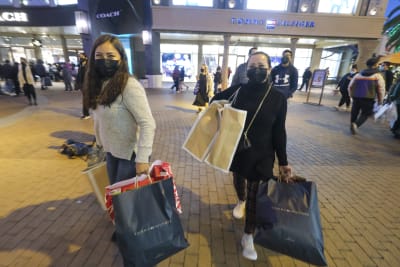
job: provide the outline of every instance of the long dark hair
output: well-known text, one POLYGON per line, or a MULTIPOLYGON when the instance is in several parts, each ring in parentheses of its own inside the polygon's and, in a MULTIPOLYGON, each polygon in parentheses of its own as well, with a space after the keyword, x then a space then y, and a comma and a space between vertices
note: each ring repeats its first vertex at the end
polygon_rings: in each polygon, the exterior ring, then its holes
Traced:
POLYGON ((91 52, 88 62, 86 66, 87 68, 83 85, 83 98, 84 106, 92 109, 96 109, 98 105, 110 106, 123 91, 127 83, 129 76, 127 60, 127 57, 122 44, 118 38, 113 35, 105 34, 98 37, 94 43, 91 52), (95 52, 97 47, 109 41, 119 53, 121 57, 121 60, 118 69, 112 78, 109 79, 103 90, 102 91, 103 81, 95 69, 95 52))

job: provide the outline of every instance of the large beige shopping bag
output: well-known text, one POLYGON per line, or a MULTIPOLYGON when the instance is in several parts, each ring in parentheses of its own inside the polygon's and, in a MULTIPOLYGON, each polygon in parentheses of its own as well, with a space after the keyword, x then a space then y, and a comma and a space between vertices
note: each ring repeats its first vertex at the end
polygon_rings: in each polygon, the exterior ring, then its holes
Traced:
POLYGON ((207 109, 200 113, 198 117, 192 127, 186 139, 183 144, 183 149, 193 156, 196 160, 203 161, 207 155, 213 143, 217 133, 219 125, 219 118, 218 109, 223 106, 223 103, 227 103, 227 101, 216 101, 211 103, 207 109))
POLYGON ((225 104, 220 110, 220 126, 215 139, 205 160, 205 162, 211 166, 224 172, 228 173, 231 164, 238 145, 242 135, 246 119, 247 111, 234 108, 229 104, 225 104))
POLYGON ((98 202, 103 210, 107 210, 105 203, 105 187, 109 185, 109 180, 106 167, 106 162, 104 161, 84 170, 83 169, 83 173, 87 175, 89 182, 96 197, 98 202))

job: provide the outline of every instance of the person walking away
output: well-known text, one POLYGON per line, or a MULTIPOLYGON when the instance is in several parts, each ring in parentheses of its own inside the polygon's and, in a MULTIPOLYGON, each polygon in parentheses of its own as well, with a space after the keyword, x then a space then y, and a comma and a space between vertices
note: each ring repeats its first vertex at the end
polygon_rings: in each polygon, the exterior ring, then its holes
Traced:
POLYGON ((27 60, 26 59, 21 57, 20 59, 20 63, 21 63, 19 67, 18 76, 19 84, 23 86, 22 87, 28 99, 29 103, 29 105, 37 105, 36 92, 35 93, 34 83, 34 79, 31 70, 30 66, 27 64, 27 60))
POLYGON ((233 174, 233 183, 239 200, 233 211, 233 217, 239 219, 245 216, 245 220, 244 233, 241 240, 242 249, 242 255, 246 258, 252 260, 257 260, 257 253, 254 247, 253 236, 256 226, 256 197, 260 180, 266 181, 273 178, 273 168, 276 153, 279 164, 279 172, 285 174, 284 180, 291 177, 291 168, 288 163, 287 158, 286 145, 287 141, 285 123, 287 108, 286 96, 275 90, 271 90, 272 85, 268 75, 271 65, 269 56, 261 51, 251 54, 247 66, 247 75, 249 79, 248 84, 235 85, 230 87, 214 96, 211 102, 215 100, 227 99, 236 94, 232 107, 247 111, 245 129, 251 125, 247 135, 247 139, 251 145, 246 148, 242 145, 244 142, 244 136, 241 137, 230 168, 233 174))
POLYGON ((181 70, 180 68, 179 83, 179 89, 182 93, 183 87, 184 86, 185 86, 187 91, 189 87, 189 86, 186 85, 184 81, 185 77, 185 68, 182 66, 181 70))
POLYGON ((369 116, 373 114, 373 109, 375 98, 377 99, 379 105, 382 104, 384 94, 385 90, 385 82, 382 76, 378 70, 378 62, 379 58, 373 57, 366 61, 367 69, 363 70, 359 73, 354 76, 349 85, 349 93, 353 100, 353 103, 351 111, 350 128, 351 132, 353 135, 357 133, 360 126, 365 123, 369 116))
POLYGON ((302 83, 299 89, 298 89, 300 92, 305 84, 305 92, 307 92, 309 85, 310 80, 312 76, 312 71, 311 73, 310 67, 307 67, 304 72, 302 78, 302 83))
POLYGON ((340 94, 341 92, 341 97, 337 106, 335 106, 335 109, 339 111, 341 110, 341 106, 346 103, 346 111, 350 111, 350 107, 351 101, 349 94, 348 88, 351 80, 358 72, 357 65, 353 64, 351 68, 351 71, 343 76, 340 80, 336 88, 337 90, 339 87, 340 94))
MULTIPOLYGON (((87 58, 86 54, 84 53, 80 53, 79 56, 79 60, 78 71, 77 76, 75 82, 75 90, 81 90, 82 93, 82 91, 84 80, 86 70, 87 58)), ((81 119, 85 119, 85 120, 90 118, 89 109, 85 106, 85 102, 83 100, 82 102, 82 114, 81 119)))
POLYGON ((36 73, 40 78, 41 84, 41 90, 43 90, 47 89, 47 86, 45 84, 45 79, 47 75, 47 72, 45 67, 44 64, 43 60, 39 59, 38 59, 36 64, 34 66, 36 73))
POLYGON ((271 77, 273 85, 273 89, 274 89, 282 93, 287 99, 292 97, 294 92, 297 90, 298 84, 298 72, 296 68, 292 64, 292 50, 283 50, 282 56, 281 63, 273 68, 271 72, 271 77))
POLYGON ((396 105, 397 115, 397 119, 394 123, 391 129, 392 133, 393 133, 395 138, 400 139, 400 80, 399 78, 394 86, 393 85, 388 95, 388 98, 390 102, 394 102, 396 105))
MULTIPOLYGON (((121 41, 112 35, 106 34, 99 36, 95 41, 91 50, 84 81, 83 92, 85 105, 93 110, 94 128, 97 145, 102 146, 106 154, 106 165, 110 183, 111 184, 134 177, 141 174, 147 174, 149 170, 149 161, 152 151, 156 125, 148 101, 145 90, 139 81, 129 75, 127 56, 121 41)), ((124 266, 135 266, 126 255, 122 254, 124 266)), ((115 233, 115 237, 120 250, 125 245, 118 241, 121 233, 115 233)))
MULTIPOLYGON (((248 82, 248 78, 246 73, 247 71, 247 61, 244 63, 240 64, 237 68, 235 73, 232 79, 231 86, 237 85, 240 84, 245 84, 248 82)), ((253 53, 257 52, 257 47, 253 47, 249 49, 248 54, 249 58, 253 53)))
POLYGON ((62 69, 62 73, 63 79, 65 86, 65 91, 71 91, 73 90, 72 85, 72 66, 69 61, 68 59, 67 59, 62 69))
POLYGON ((208 67, 204 64, 203 63, 200 70, 200 74, 198 76, 199 89, 197 94, 193 103, 193 105, 198 106, 198 110, 197 114, 201 112, 203 107, 207 107, 208 106, 209 98, 210 91, 212 91, 212 85, 210 82, 210 80, 208 72, 208 67))
POLYGON ((394 78, 394 74, 393 73, 390 69, 390 62, 383 62, 381 66, 382 66, 382 72, 385 82, 385 90, 386 94, 390 90, 393 83, 394 78))
POLYGON ((17 92, 16 88, 17 89, 14 82, 14 72, 15 72, 12 65, 11 65, 9 60, 7 59, 2 67, 2 74, 5 81, 5 90, 10 93, 15 92, 16 96, 17 96, 21 93, 19 89, 17 92))
POLYGON ((180 72, 179 67, 177 64, 174 68, 172 75, 173 83, 172 88, 171 86, 171 91, 174 87, 177 93, 179 90, 179 82, 180 72))
POLYGON ((219 91, 218 87, 222 82, 222 70, 220 66, 218 66, 215 73, 214 74, 214 81, 213 79, 214 85, 214 94, 217 94, 220 90, 219 91))
MULTIPOLYGON (((22 92, 18 76, 19 69, 19 65, 21 65, 17 62, 14 62, 13 66, 12 77, 13 77, 12 79, 14 83, 14 89, 16 94, 18 95, 22 92)), ((25 92, 24 93, 25 95, 25 92)))

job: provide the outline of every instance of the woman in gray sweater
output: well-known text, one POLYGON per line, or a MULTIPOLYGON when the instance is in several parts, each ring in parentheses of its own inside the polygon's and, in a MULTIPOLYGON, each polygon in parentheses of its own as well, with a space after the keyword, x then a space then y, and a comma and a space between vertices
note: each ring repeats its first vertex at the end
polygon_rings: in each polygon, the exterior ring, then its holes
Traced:
POLYGON ((84 83, 84 99, 86 106, 93 110, 96 141, 107 153, 107 167, 110 184, 133 177, 137 174, 147 173, 149 168, 149 160, 152 150, 155 128, 155 122, 150 109, 144 88, 137 80, 129 75, 125 52, 121 42, 113 35, 101 35, 94 43, 89 61, 84 83))
MULTIPOLYGON (((144 89, 138 81, 129 75, 128 70, 127 58, 121 42, 114 36, 106 34, 98 37, 93 46, 85 76, 83 89, 84 105, 92 109, 93 113, 96 141, 107 153, 106 159, 108 176, 111 184, 124 180, 149 171, 149 158, 152 152, 153 141, 156 127, 144 89)), ((124 265, 130 266, 123 255, 124 265)), ((118 233, 115 239, 119 239, 118 233)))

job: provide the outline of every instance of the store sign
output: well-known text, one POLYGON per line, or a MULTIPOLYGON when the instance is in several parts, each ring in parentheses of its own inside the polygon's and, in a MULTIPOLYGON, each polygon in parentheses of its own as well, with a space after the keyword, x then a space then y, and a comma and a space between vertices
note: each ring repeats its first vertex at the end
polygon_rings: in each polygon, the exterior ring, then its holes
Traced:
POLYGON ((96 14, 96 19, 104 19, 108 18, 119 17, 121 12, 121 10, 117 10, 115 11, 99 13, 96 14))
POLYGON ((23 12, 1 12, 0 15, 0 22, 28 22, 28 18, 27 13, 23 12))
POLYGON ((315 26, 315 22, 313 21, 297 20, 281 20, 269 19, 247 18, 238 18, 232 17, 231 20, 231 24, 238 25, 263 25, 268 30, 272 30, 276 28, 277 27, 288 27, 309 28, 314 28, 315 26))

